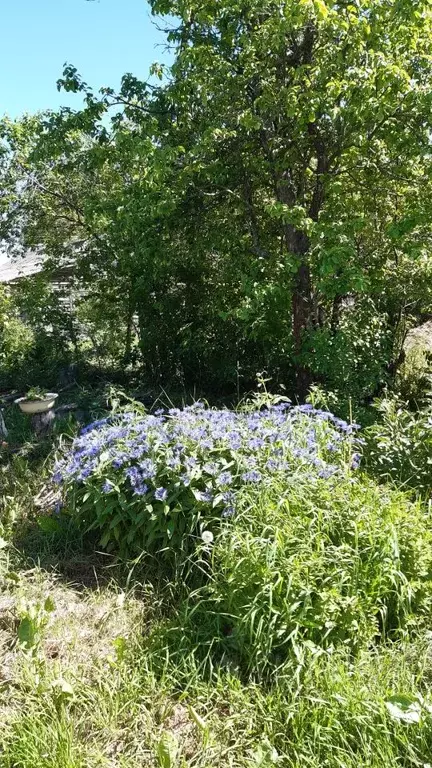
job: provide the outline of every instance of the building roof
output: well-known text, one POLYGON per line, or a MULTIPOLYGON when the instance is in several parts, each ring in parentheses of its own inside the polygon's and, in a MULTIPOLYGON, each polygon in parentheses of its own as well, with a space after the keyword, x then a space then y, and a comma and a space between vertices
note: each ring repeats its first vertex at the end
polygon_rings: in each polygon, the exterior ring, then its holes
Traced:
POLYGON ((12 283, 24 277, 28 277, 36 274, 42 271, 46 257, 42 254, 31 251, 29 251, 22 257, 18 257, 0 264, 0 283, 12 283))
POLYGON ((13 284, 21 279, 30 277, 42 272, 47 266, 47 275, 52 282, 57 282, 68 281, 74 272, 74 263, 72 259, 61 259, 54 267, 47 255, 39 251, 27 251, 25 255, 4 261, 1 257, 7 255, 6 252, 0 250, 0 284, 13 284))

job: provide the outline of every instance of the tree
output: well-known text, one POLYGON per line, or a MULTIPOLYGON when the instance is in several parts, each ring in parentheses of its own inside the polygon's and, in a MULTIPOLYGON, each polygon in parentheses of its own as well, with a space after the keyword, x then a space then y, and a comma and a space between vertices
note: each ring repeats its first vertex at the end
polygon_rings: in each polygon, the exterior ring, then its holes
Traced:
MULTIPOLYGON (((304 391, 310 381, 311 338, 326 324, 336 332, 342 303, 349 294, 361 292, 386 269, 394 241, 395 225, 416 233, 416 252, 429 239, 412 207, 421 212, 430 199, 431 57, 431 10, 429 2, 374 0, 327 2, 320 0, 243 0, 237 3, 194 0, 153 0, 153 11, 178 17, 181 23, 167 35, 177 46, 177 57, 172 72, 174 80, 167 90, 176 106, 176 132, 190 141, 186 162, 196 186, 240 207, 248 237, 249 252, 265 263, 277 259, 292 276, 291 303, 294 355, 298 371, 298 392, 304 391), (367 254, 373 239, 375 252, 367 254)), ((408 247, 407 259, 416 260, 414 250, 408 247)))
POLYGON ((430 163, 431 99, 429 85, 432 65, 431 10, 427 1, 357 0, 333 3, 316 0, 152 0, 153 12, 178 19, 166 35, 176 50, 175 63, 164 79, 161 67, 152 68, 153 79, 145 84, 127 74, 118 93, 106 87, 94 95, 72 66, 67 68, 59 86, 85 95, 86 107, 77 113, 65 109, 39 119, 32 127, 9 124, 4 130, 11 153, 4 232, 14 219, 24 226, 27 239, 43 241, 55 258, 74 237, 85 242, 79 262, 79 275, 101 303, 110 301, 124 319, 126 358, 129 353, 132 319, 137 315, 142 359, 152 377, 179 370, 193 378, 199 371, 232 381, 241 369, 245 380, 262 367, 287 380, 295 370, 294 394, 302 396, 314 377, 359 396, 371 395, 397 367, 406 321, 426 311, 431 296, 430 221, 431 185, 430 163))

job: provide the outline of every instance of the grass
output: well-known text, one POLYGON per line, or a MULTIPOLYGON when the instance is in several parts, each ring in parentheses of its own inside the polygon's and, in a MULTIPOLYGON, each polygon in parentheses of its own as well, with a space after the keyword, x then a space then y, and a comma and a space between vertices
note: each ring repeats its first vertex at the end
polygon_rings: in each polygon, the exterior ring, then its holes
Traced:
POLYGON ((212 578, 191 588, 190 583, 168 581, 156 562, 121 565, 95 548, 95 543, 68 524, 50 527, 34 500, 46 482, 50 461, 45 450, 4 459, 0 503, 2 525, 0 547, 0 768, 273 768, 427 768, 432 760, 432 637, 429 630, 432 550, 429 511, 400 492, 376 484, 365 476, 341 481, 298 479, 293 486, 276 480, 269 488, 244 491, 236 518, 226 522, 205 565, 212 578))

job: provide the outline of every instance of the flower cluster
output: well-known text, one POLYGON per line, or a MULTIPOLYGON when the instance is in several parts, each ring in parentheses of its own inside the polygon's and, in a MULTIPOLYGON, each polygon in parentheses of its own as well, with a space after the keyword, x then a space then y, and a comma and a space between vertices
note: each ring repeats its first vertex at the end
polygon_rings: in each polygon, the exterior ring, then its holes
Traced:
MULTIPOLYGON (((66 497, 72 488, 75 501, 79 487, 97 493, 98 498, 118 499, 118 506, 141 504, 140 509, 146 511, 148 522, 156 517, 168 533, 170 523, 189 512, 194 515, 212 511, 220 517, 231 517, 235 512, 235 495, 241 486, 265 482, 278 472, 288 475, 300 470, 310 475, 327 478, 359 465, 356 433, 360 426, 346 423, 329 412, 314 408, 310 405, 292 406, 288 401, 255 411, 211 410, 199 402, 183 409, 174 408, 144 416, 131 411, 96 422, 86 427, 74 441, 69 454, 59 461, 55 469, 54 480, 64 485, 66 497)), ((114 504, 112 517, 118 510, 114 504)))

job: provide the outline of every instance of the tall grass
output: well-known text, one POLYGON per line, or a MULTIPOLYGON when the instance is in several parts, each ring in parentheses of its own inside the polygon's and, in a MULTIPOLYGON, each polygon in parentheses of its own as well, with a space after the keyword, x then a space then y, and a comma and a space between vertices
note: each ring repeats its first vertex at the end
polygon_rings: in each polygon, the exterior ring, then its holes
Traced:
MULTIPOLYGON (((177 669, 183 668, 187 677, 191 657, 211 674, 215 666, 236 669, 241 677, 267 682, 277 673, 277 680, 299 674, 315 656, 346 649, 355 654, 365 647, 406 637, 414 626, 420 625, 430 610, 432 590, 432 541, 430 513, 419 504, 410 502, 403 494, 375 484, 365 477, 340 480, 298 479, 291 486, 277 479, 268 487, 245 490, 238 500, 238 514, 235 520, 224 526, 213 547, 209 582, 190 594, 180 607, 177 618, 166 628, 163 659, 168 648, 177 669)), ((156 633, 156 645, 162 637, 156 633)))

